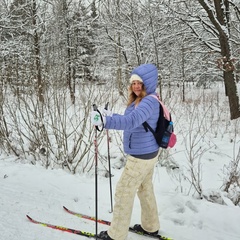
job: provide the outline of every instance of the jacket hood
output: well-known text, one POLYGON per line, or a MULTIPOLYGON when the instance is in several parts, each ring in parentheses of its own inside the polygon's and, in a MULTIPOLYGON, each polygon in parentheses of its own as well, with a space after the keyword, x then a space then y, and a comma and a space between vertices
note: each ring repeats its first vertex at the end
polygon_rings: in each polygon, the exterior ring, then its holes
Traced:
POLYGON ((131 73, 131 75, 135 74, 139 76, 141 78, 146 89, 146 91, 148 95, 154 93, 156 90, 158 82, 158 72, 157 67, 153 64, 141 64, 141 65, 133 69, 133 70, 131 73))

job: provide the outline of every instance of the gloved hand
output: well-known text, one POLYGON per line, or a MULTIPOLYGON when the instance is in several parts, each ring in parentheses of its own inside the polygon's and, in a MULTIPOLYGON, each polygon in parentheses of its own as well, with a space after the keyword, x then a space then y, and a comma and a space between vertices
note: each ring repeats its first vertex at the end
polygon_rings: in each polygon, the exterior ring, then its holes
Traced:
POLYGON ((98 126, 105 125, 106 119, 105 115, 104 117, 103 115, 101 120, 101 116, 99 112, 97 111, 92 111, 91 114, 91 121, 93 125, 98 126))
POLYGON ((104 108, 102 112, 103 116, 108 116, 112 117, 113 114, 112 111, 104 108))

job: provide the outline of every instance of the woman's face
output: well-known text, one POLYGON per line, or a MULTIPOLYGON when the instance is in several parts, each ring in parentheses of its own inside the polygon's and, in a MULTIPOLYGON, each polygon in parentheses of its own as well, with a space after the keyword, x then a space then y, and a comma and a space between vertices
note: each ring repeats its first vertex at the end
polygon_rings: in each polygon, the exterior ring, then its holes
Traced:
POLYGON ((143 83, 137 80, 134 80, 131 85, 132 87, 132 91, 138 96, 139 96, 143 89, 143 83))

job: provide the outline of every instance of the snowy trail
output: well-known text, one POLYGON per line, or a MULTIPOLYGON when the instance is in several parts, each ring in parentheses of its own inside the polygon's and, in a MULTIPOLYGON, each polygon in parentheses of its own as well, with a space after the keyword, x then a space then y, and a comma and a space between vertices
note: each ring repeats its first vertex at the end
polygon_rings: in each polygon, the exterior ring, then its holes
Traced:
MULTIPOLYGON (((62 207, 64 205, 75 211, 93 216, 95 215, 94 178, 86 175, 71 175, 61 170, 47 170, 41 167, 18 163, 11 160, 0 160, 0 214, 1 218, 0 223, 0 240, 37 240, 41 239, 62 240, 69 240, 86 239, 85 237, 44 227, 40 225, 33 224, 26 217, 26 213, 40 221, 90 232, 95 232, 95 223, 88 220, 81 219, 65 212, 62 207)), ((167 174, 164 168, 158 168, 157 176, 154 181, 159 209, 159 215, 161 223, 161 230, 160 234, 179 240, 200 240, 204 239, 219 240, 239 240, 240 232, 239 224, 240 220, 240 210, 238 207, 215 204, 202 200, 196 200, 189 196, 184 196, 174 192, 167 174)), ((109 190, 109 180, 99 175, 99 218, 111 221, 111 215, 108 211, 110 207, 109 190)), ((140 218, 139 201, 136 199, 133 211, 132 220, 132 224, 139 222, 140 218)), ((122 170, 113 169, 114 178, 112 180, 114 190, 122 170)), ((147 238, 130 233, 127 240, 142 240, 147 238)), ((99 231, 107 229, 106 225, 98 224, 99 231)))

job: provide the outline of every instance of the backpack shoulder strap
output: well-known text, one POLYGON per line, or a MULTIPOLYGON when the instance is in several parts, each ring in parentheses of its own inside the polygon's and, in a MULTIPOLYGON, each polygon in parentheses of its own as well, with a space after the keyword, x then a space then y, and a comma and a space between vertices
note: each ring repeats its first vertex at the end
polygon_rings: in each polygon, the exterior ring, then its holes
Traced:
MULTIPOLYGON (((155 136, 155 132, 151 126, 146 122, 146 121, 142 124, 146 132, 148 132, 148 129, 151 131, 154 136, 155 136)), ((158 120, 159 122, 159 118, 163 118, 163 108, 160 102, 159 106, 159 110, 160 112, 158 120)))
POLYGON ((164 116, 168 121, 171 121, 171 117, 169 112, 167 108, 163 103, 162 100, 161 102, 159 96, 153 95, 155 94, 150 94, 149 96, 153 97, 159 101, 160 105, 161 105, 163 110, 164 116))

